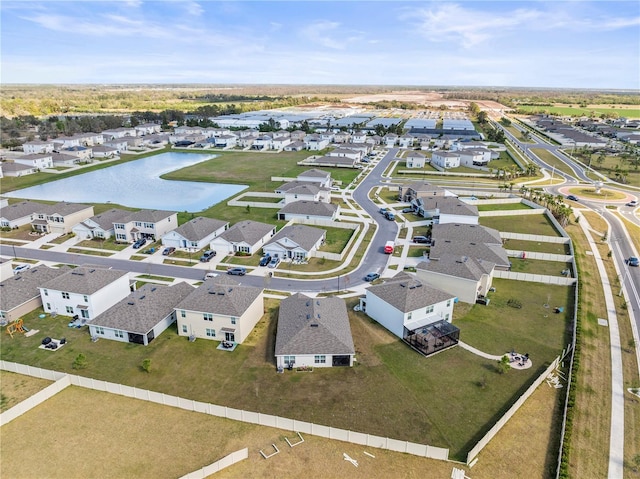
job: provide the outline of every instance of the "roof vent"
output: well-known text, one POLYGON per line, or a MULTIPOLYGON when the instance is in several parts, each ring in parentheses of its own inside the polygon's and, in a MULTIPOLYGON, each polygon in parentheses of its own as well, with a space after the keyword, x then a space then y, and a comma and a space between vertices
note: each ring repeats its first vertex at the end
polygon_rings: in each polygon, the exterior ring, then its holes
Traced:
POLYGON ((307 313, 306 318, 307 320, 311 318, 312 317, 308 314, 307 313))
POLYGON ((228 291, 229 293, 233 291, 233 288, 229 288, 228 291))
POLYGON ((157 288, 156 287, 152 287, 151 289, 151 293, 152 292, 156 291, 157 288))
POLYGON ((400 283, 400 287, 404 287, 402 288, 406 287, 406 283, 400 283))
POLYGON ((130 305, 132 305, 136 304, 132 301, 131 301, 126 304, 130 305))
POLYGON ((307 306, 305 307, 309 307, 310 305, 310 301, 307 301, 305 305, 307 306))
POLYGON ((84 272, 80 271, 75 271, 75 270, 70 273, 73 275, 75 275, 84 276, 84 272))
POLYGON ((91 269, 90 268, 89 273, 92 273, 96 271, 95 269, 91 269))
POLYGON ((319 325, 317 323, 313 323, 309 326, 317 328, 319 325))
POLYGON ((143 295, 138 298, 141 300, 145 298, 145 295, 143 295))
POLYGON ((218 290, 217 295, 225 295, 225 292, 223 291, 219 291, 218 290))

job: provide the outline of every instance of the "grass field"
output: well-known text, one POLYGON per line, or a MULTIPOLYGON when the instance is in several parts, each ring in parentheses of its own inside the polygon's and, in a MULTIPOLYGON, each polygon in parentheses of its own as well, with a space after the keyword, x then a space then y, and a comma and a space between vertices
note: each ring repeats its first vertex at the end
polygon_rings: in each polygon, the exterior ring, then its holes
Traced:
POLYGON ((47 386, 52 383, 46 380, 12 373, 0 370, 0 412, 4 412, 47 386))
POLYGON ((516 215, 512 216, 480 217, 480 224, 500 231, 526 234, 552 236, 561 236, 546 215, 531 215, 521 216, 516 215))
POLYGON ((128 247, 130 245, 126 243, 117 243, 112 239, 102 240, 93 239, 91 240, 84 240, 76 244, 76 246, 81 248, 84 247, 102 249, 107 250, 120 251, 128 247))
MULTIPOLYGON (((231 354, 215 350, 217 343, 201 340, 191 343, 177 335, 173 326, 146 347, 103 340, 93 343, 85 330, 67 328, 68 317, 38 319, 39 309, 24 320, 27 327, 40 329, 40 333, 28 338, 21 335, 13 340, 1 339, 1 358, 56 370, 72 372, 208 402, 288 417, 349 429, 451 448, 451 457, 464 458, 466 452, 492 424, 539 371, 537 367, 511 375, 500 375, 493 364, 458 347, 427 359, 418 355, 364 315, 351 311, 355 300, 349 303, 349 313, 358 362, 355 367, 313 371, 313 374, 275 373, 273 347, 278 303, 267 299, 267 312, 246 341, 231 354), (56 338, 65 336, 69 343, 54 354, 36 348, 45 335, 56 338), (76 371, 70 367, 80 351, 87 356, 87 369, 76 371), (140 365, 146 357, 152 360, 152 374, 144 373, 140 365)), ((556 344, 548 338, 545 355, 551 358, 556 344)), ((536 365, 543 366, 543 352, 536 354, 536 365)))
POLYGON ((555 276, 561 276, 561 271, 567 269, 571 270, 571 263, 533 259, 528 258, 524 259, 518 258, 510 258, 512 266, 511 269, 512 272, 517 272, 555 276))
POLYGON ((504 204, 481 204, 477 205, 478 211, 498 211, 521 210, 525 210, 532 209, 531 207, 526 205, 523 203, 506 203, 504 204))
POLYGON ((613 179, 615 179, 615 168, 620 167, 627 170, 628 172, 627 180, 629 185, 640 187, 640 169, 633 167, 628 161, 624 161, 621 157, 608 155, 604 157, 603 161, 601 163, 597 161, 598 155, 593 154, 590 164, 591 167, 599 172, 608 176, 613 179))
POLYGON ((530 151, 537 156, 551 167, 555 167, 555 169, 565 173, 572 176, 575 176, 575 172, 565 163, 559 158, 549 151, 544 149, 538 148, 530 148, 530 151))
POLYGON ((590 199, 608 200, 613 201, 620 200, 626 198, 626 194, 621 192, 603 188, 600 193, 595 193, 595 188, 591 187, 574 187, 569 189, 569 192, 579 197, 584 197, 590 199))
POLYGON ((539 242, 511 239, 504 239, 504 249, 537 252, 545 253, 566 255, 570 254, 569 244, 539 242))
POLYGON ((617 114, 624 117, 631 118, 640 118, 640 109, 636 107, 626 108, 624 105, 618 108, 614 108, 597 105, 592 107, 588 106, 585 108, 569 106, 547 106, 525 105, 518 105, 517 109, 527 113, 531 113, 543 111, 548 113, 569 116, 574 116, 578 117, 583 116, 589 116, 593 112, 598 115, 605 114, 617 114))

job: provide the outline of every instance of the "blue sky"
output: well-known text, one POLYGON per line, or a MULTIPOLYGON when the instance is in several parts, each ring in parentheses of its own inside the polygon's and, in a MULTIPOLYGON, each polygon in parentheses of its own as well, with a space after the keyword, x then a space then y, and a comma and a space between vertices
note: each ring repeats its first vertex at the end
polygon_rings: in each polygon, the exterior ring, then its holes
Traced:
POLYGON ((511 86, 640 89, 640 1, 479 2, 315 1, 193 1, 189 0, 84 2, 22 1, 1 1, 1 79, 3 83, 261 83, 511 86))

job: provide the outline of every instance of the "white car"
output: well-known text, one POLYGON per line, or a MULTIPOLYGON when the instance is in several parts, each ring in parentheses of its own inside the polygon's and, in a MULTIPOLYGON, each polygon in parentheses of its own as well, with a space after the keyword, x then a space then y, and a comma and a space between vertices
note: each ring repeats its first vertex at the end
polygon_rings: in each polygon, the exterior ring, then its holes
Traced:
POLYGON ((13 272, 14 274, 22 272, 26 270, 30 269, 31 265, 29 264, 22 264, 13 269, 13 272))
POLYGON ((626 206, 631 207, 637 207, 638 205, 638 201, 636 200, 632 200, 626 204, 626 206))

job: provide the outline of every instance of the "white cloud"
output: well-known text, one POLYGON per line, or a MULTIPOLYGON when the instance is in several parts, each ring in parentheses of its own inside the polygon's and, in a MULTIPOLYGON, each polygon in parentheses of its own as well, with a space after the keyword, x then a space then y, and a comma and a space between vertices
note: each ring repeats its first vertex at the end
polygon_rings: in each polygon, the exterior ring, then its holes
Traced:
POLYGON ((204 11, 203 7, 198 3, 194 1, 188 1, 185 5, 186 10, 189 15, 194 16, 200 16, 204 11))
POLYGON ((344 49, 345 47, 344 43, 339 41, 334 37, 340 24, 336 22, 324 21, 316 21, 302 30, 302 35, 314 43, 328 48, 340 50, 344 49))

